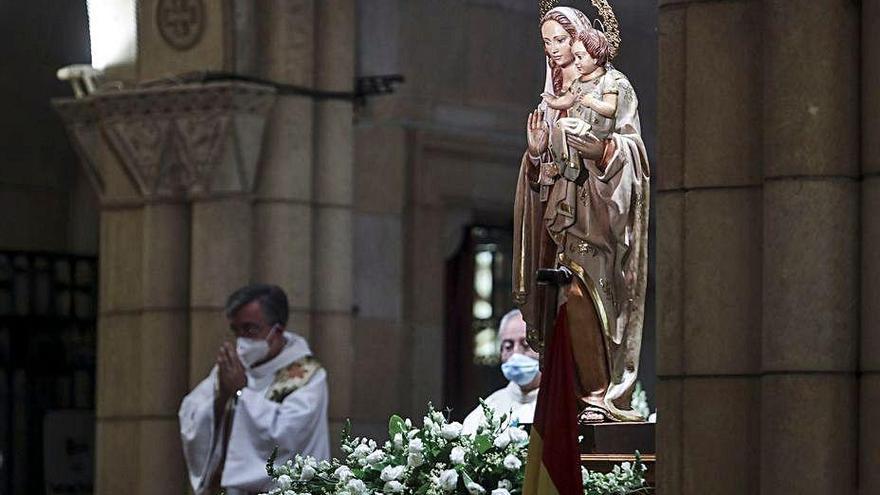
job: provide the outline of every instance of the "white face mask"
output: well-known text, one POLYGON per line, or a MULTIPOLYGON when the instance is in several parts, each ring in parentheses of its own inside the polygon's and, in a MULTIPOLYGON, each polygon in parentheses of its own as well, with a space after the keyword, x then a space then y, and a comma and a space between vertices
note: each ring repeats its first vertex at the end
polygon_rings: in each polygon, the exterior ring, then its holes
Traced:
POLYGON ((268 339, 272 336, 278 325, 274 325, 265 339, 260 340, 243 337, 237 337, 236 342, 237 352, 242 363, 246 368, 250 368, 256 363, 267 356, 269 352, 269 346, 268 339))

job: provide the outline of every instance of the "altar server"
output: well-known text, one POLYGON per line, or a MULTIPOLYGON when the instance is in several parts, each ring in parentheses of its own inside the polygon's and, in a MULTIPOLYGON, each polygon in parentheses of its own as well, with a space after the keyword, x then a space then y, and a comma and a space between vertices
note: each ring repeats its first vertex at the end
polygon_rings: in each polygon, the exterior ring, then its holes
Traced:
POLYGON ((299 453, 325 459, 329 457, 327 416, 328 396, 326 372, 313 356, 305 339, 285 329, 288 317, 288 302, 285 293, 278 286, 255 284, 238 289, 229 297, 225 310, 230 330, 237 340, 235 345, 227 342, 220 347, 215 364, 208 376, 183 399, 179 412, 182 443, 191 483, 196 495, 215 494, 225 488, 227 495, 240 495, 266 491, 270 482, 265 469, 266 462, 277 444, 279 463, 299 453))

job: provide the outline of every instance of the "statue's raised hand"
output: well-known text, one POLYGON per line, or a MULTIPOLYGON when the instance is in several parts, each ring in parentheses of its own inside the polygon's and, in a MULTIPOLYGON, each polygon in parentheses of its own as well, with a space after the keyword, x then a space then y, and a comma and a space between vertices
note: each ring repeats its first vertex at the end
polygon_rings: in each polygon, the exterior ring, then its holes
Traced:
POLYGON ((527 123, 527 130, 528 150, 530 155, 536 157, 542 154, 547 149, 548 143, 548 127, 543 118, 543 112, 536 110, 529 115, 527 123))

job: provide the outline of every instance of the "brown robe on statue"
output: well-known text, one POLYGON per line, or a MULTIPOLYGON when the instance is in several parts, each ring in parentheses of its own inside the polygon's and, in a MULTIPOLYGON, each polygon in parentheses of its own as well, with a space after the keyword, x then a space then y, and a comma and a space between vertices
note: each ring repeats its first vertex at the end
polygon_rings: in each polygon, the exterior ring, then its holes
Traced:
POLYGON ((641 138, 636 95, 627 78, 609 65, 609 73, 620 84, 615 129, 606 142, 605 156, 599 164, 576 158, 589 173, 576 182, 557 175, 562 166, 561 132, 551 125, 550 148, 542 157, 539 164, 533 164, 526 153, 522 160, 515 204, 514 235, 514 299, 520 307, 529 330, 529 341, 539 351, 550 337, 558 306, 566 303, 577 373, 578 393, 584 405, 601 411, 608 419, 618 421, 639 421, 644 419, 631 409, 630 402, 637 375, 643 323, 647 270, 647 231, 650 175, 645 147, 641 138), (565 287, 538 286, 534 280, 537 268, 555 268, 560 266, 568 267, 575 275, 573 282, 565 287))

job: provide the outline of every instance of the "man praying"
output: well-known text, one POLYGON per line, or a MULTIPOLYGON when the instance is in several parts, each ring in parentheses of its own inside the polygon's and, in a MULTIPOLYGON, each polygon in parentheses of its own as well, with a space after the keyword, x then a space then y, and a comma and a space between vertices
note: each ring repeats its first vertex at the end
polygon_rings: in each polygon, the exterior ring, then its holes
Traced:
POLYGON ((310 455, 322 460, 329 457, 327 414, 328 394, 326 372, 312 355, 306 340, 286 329, 288 317, 288 301, 283 289, 273 285, 254 284, 239 289, 229 296, 225 309, 230 331, 236 337, 236 345, 226 342, 219 349, 215 364, 208 376, 183 399, 179 412, 182 443, 190 480, 196 495, 215 494, 224 488, 228 495, 241 495, 266 491, 270 481, 265 469, 266 462, 277 444, 279 463, 297 454, 310 455))

